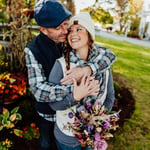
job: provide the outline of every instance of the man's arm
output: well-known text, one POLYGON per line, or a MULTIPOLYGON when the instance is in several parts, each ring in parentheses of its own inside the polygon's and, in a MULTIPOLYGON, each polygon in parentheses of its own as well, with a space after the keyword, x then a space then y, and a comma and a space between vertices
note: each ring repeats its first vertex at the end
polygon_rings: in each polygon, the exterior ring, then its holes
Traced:
POLYGON ((86 62, 79 67, 75 68, 72 69, 66 72, 66 77, 64 77, 61 81, 61 83, 67 85, 67 84, 71 84, 72 82, 72 80, 70 79, 74 78, 78 81, 84 76, 82 75, 86 75, 88 76, 93 74, 94 75, 98 73, 101 73, 105 71, 110 68, 111 65, 115 62, 116 58, 115 54, 110 50, 106 48, 102 47, 98 45, 95 45, 94 49, 92 50, 94 51, 92 55, 91 56, 91 60, 87 62, 86 62))
MULTIPOLYGON (((78 86, 75 80, 74 81, 74 86, 73 93, 69 94, 64 97, 62 101, 58 101, 49 103, 50 107, 54 110, 63 110, 76 104, 77 104, 77 102, 81 100, 85 97, 91 95, 97 95, 99 91, 99 85, 98 81, 94 80, 95 79, 87 78, 85 75, 82 79, 80 84, 78 86)), ((63 75, 63 73, 61 65, 59 61, 56 61, 51 71, 49 78, 49 82, 53 83, 54 84, 59 84, 61 79, 63 75), (58 71, 59 69, 59 73, 58 71)))
POLYGON ((92 73, 95 74, 104 72, 111 67, 111 66, 116 60, 116 55, 110 50, 104 47, 99 46, 101 45, 96 45, 96 43, 93 50, 94 51, 93 56, 90 57, 92 57, 92 61, 88 62, 88 64, 91 68, 92 69, 92 73))
POLYGON ((44 72, 42 67, 35 59, 33 55, 29 49, 27 48, 25 48, 25 52, 26 64, 28 72, 28 75, 29 85, 32 93, 35 97, 38 102, 51 102, 58 101, 62 100, 64 96, 70 93, 72 93, 73 89, 73 86, 69 85, 64 86, 62 85, 55 85, 51 83, 46 81, 46 76, 45 78, 44 72))

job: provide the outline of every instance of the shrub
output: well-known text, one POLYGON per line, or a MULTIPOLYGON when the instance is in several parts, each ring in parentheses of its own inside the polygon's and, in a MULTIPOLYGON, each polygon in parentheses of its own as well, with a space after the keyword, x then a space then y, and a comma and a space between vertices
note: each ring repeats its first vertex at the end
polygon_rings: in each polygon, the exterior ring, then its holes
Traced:
POLYGON ((13 143, 14 142, 8 139, 4 139, 6 140, 0 142, 0 150, 8 150, 12 147, 13 143))
POLYGON ((36 125, 35 123, 31 123, 28 127, 27 125, 23 130, 18 129, 14 129, 14 134, 19 137, 22 138, 24 138, 28 140, 37 139, 38 139, 40 134, 39 133, 39 129, 36 125))
POLYGON ((4 31, 4 39, 8 38, 10 43, 11 51, 13 59, 13 61, 11 61, 7 60, 10 67, 11 68, 9 68, 11 72, 22 71, 20 72, 26 73, 25 61, 24 54, 24 49, 26 45, 32 38, 31 32, 29 27, 30 23, 30 16, 25 14, 24 12, 25 4, 23 0, 18 1, 14 0, 8 0, 7 3, 7 10, 6 10, 9 17, 8 22, 8 29, 4 31))
POLYGON ((0 74, 0 99, 2 99, 4 103, 10 103, 17 98, 22 97, 20 96, 25 96, 26 94, 26 90, 27 80, 25 76, 21 73, 12 74, 7 72, 3 72, 5 73, 0 74))
POLYGON ((4 113, 0 114, 0 131, 4 129, 4 128, 9 129, 14 128, 16 123, 19 122, 17 121, 22 119, 22 116, 18 113, 19 107, 15 107, 10 113, 9 110, 8 110, 4 108, 3 107, 3 112, 4 113))

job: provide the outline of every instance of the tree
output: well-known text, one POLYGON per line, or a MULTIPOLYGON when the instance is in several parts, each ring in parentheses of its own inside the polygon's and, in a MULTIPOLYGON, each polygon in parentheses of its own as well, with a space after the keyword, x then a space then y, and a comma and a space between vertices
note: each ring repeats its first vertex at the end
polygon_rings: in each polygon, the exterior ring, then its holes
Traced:
POLYGON ((130 9, 128 13, 130 15, 128 16, 133 16, 138 17, 138 16, 141 11, 143 7, 143 4, 144 2, 140 0, 131 0, 129 1, 130 5, 130 9))
POLYGON ((130 9, 129 11, 126 15, 126 20, 131 20, 131 24, 130 33, 128 33, 132 36, 138 37, 138 32, 140 21, 140 17, 139 15, 143 7, 143 1, 139 0, 131 0, 129 1, 130 3, 130 9))
POLYGON ((7 1, 6 3, 7 0, 0 0, 0 22, 6 22, 7 18, 7 15, 5 9, 6 11, 6 5, 7 1))
POLYGON ((27 8, 32 9, 33 9, 35 4, 35 0, 25 0, 25 2, 27 6, 27 8))
POLYGON ((73 0, 61 0, 61 2, 71 13, 72 11, 72 15, 75 15, 75 5, 73 0))
POLYGON ((102 24, 112 24, 113 22, 113 18, 108 11, 103 10, 105 9, 100 8, 94 9, 90 7, 85 9, 81 10, 83 11, 86 11, 90 13, 92 17, 92 20, 93 18, 94 22, 98 22, 102 24))
POLYGON ((118 15, 120 19, 119 21, 120 25, 120 29, 122 32, 123 26, 123 24, 125 15, 129 8, 129 4, 128 0, 117 0, 117 4, 119 8, 117 11, 118 15))

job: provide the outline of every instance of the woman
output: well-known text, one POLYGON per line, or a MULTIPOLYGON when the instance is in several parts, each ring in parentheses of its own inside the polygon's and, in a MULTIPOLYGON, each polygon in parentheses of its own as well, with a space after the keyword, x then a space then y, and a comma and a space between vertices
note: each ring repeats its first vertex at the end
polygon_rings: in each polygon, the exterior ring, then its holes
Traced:
MULTIPOLYGON (((111 107, 112 108, 114 100, 114 90, 111 73, 109 69, 105 69, 96 74, 95 73, 95 80, 90 77, 84 76, 78 84, 74 79, 74 87, 73 94, 67 95, 65 100, 59 102, 51 103, 49 104, 52 109, 56 110, 56 122, 55 126, 54 133, 56 140, 57 145, 59 150, 81 150, 81 146, 79 142, 72 132, 69 128, 67 122, 74 123, 74 118, 69 119, 68 115, 71 109, 75 111, 77 106, 77 102, 82 98, 80 102, 84 105, 86 103, 98 101, 111 111, 111 107), (99 93, 97 93, 99 89, 97 88, 97 84, 96 80, 98 80, 100 89, 99 93), (71 100, 73 96, 74 100, 71 100)), ((69 45, 66 49, 65 56, 57 60, 51 72, 49 77, 49 81, 55 84, 59 84, 61 79, 65 76, 65 72, 73 67, 82 66, 88 62, 93 61, 93 59, 100 59, 102 55, 101 54, 107 49, 93 45, 95 36, 94 28, 94 24, 92 22, 90 15, 86 12, 82 12, 71 18, 69 25, 68 41, 69 45)), ((110 68, 111 64, 115 61, 115 57, 109 60, 111 63, 105 68, 110 68)), ((90 149, 89 147, 84 149, 90 149)), ((100 64, 103 65, 105 64, 100 64)))

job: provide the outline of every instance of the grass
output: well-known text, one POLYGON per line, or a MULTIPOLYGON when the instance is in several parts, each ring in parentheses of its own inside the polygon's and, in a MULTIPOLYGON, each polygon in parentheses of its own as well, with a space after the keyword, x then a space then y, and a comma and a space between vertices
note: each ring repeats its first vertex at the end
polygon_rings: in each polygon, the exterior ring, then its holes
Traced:
POLYGON ((150 150, 150 48, 128 43, 129 42, 122 42, 108 39, 101 37, 96 37, 97 44, 98 43, 108 48, 109 48, 116 53, 117 57, 117 61, 114 63, 113 68, 114 76, 116 72, 119 75, 121 79, 131 92, 135 99, 135 111, 131 119, 126 122, 125 123, 122 129, 121 127, 118 132, 114 135, 115 137, 108 142, 109 144, 108 150, 150 150))

